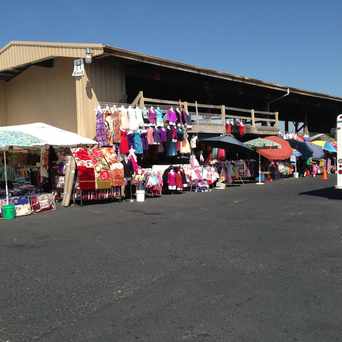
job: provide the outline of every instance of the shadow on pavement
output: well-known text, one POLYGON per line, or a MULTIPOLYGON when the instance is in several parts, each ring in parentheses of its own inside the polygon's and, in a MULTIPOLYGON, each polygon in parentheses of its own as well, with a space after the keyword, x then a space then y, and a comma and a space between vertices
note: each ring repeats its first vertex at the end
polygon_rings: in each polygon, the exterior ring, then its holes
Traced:
POLYGON ((300 193, 299 195, 314 196, 321 197, 329 199, 342 199, 342 190, 338 190, 334 187, 327 187, 329 188, 324 188, 316 190, 305 192, 300 193))

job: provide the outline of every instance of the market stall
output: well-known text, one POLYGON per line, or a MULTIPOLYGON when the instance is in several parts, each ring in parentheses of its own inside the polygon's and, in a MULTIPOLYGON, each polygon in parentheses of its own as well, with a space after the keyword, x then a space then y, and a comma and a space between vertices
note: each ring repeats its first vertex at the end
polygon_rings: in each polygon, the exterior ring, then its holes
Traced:
POLYGON ((15 215, 20 216, 47 210, 55 209, 56 205, 55 202, 58 191, 58 184, 60 189, 64 189, 64 182, 59 179, 64 177, 63 170, 65 166, 64 160, 65 154, 70 153, 70 147, 84 145, 96 145, 95 141, 55 127, 41 123, 32 124, 0 127, 0 147, 3 151, 3 186, 4 192, 2 197, 0 197, 0 207, 6 209, 0 212, 3 217, 7 216, 7 207, 12 213, 9 218, 13 218, 15 215), (8 155, 10 158, 11 163, 8 163, 8 155), (7 176, 11 175, 10 182, 7 176))

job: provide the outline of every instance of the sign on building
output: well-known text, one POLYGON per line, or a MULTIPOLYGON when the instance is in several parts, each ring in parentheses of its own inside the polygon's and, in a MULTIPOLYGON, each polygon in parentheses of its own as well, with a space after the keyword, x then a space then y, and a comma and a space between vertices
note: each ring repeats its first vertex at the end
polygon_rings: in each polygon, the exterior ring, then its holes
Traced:
POLYGON ((74 67, 73 71, 72 76, 76 77, 80 77, 84 76, 85 72, 84 66, 84 62, 83 59, 78 59, 74 60, 74 67))

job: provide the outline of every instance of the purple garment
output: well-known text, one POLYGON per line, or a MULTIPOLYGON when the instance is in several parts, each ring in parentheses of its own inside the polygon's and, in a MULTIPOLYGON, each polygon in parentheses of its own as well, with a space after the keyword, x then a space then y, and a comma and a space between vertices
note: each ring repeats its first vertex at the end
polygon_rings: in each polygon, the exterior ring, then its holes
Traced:
POLYGON ((132 148, 134 148, 134 134, 132 133, 128 133, 127 136, 128 141, 128 145, 129 149, 132 148))
POLYGON ((96 139, 99 144, 100 147, 108 145, 107 136, 107 130, 105 122, 103 113, 101 111, 97 111, 96 116, 96 139))
POLYGON ((156 119, 157 115, 155 109, 151 107, 150 109, 149 107, 148 114, 148 118, 150 123, 155 125, 156 123, 156 119))
POLYGON ((142 132, 141 135, 142 144, 143 148, 144 151, 148 150, 147 134, 147 132, 142 132))
POLYGON ((163 142, 167 142, 167 132, 165 128, 161 128, 160 130, 159 128, 159 132, 160 142, 165 143, 163 142))
POLYGON ((159 129, 157 128, 155 128, 153 132, 153 138, 155 143, 158 144, 160 143, 160 138, 159 129))
POLYGON ((166 116, 168 121, 172 123, 176 123, 177 121, 177 115, 175 111, 170 109, 169 109, 166 116))
POLYGON ((183 109, 181 113, 182 115, 182 123, 185 124, 191 125, 191 117, 188 112, 187 112, 184 110, 183 109))

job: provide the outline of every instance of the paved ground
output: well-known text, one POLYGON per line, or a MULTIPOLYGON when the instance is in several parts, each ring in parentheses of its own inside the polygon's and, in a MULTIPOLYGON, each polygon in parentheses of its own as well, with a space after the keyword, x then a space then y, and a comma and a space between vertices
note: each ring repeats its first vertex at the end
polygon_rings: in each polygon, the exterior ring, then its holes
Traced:
POLYGON ((83 341, 186 341, 301 341, 342 341, 342 196, 331 188, 334 181, 324 182, 317 179, 296 180, 292 179, 262 186, 249 185, 220 192, 175 195, 147 201, 143 204, 120 203, 61 209, 52 213, 21 218, 9 223, 0 221, 0 341, 83 341))

